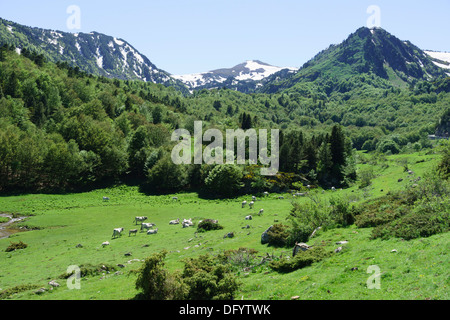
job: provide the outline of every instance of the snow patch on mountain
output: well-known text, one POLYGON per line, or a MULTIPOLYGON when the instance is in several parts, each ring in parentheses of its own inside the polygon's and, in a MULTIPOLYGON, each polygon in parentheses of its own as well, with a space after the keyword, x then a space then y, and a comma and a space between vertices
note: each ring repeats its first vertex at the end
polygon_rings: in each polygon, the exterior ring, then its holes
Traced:
POLYGON ((442 68, 446 69, 450 69, 450 52, 443 52, 427 51, 423 51, 431 57, 434 64, 442 68))
POLYGON ((124 42, 116 38, 114 38, 114 42, 118 45, 121 46, 125 43, 124 42))
POLYGON ((100 49, 98 48, 97 47, 96 54, 97 55, 96 58, 97 65, 99 68, 103 68, 103 57, 100 53, 100 49))
POLYGON ((259 81, 271 75, 284 69, 297 70, 296 68, 282 68, 273 66, 256 61, 245 61, 244 71, 239 72, 241 73, 235 78, 240 81, 250 80, 259 81))

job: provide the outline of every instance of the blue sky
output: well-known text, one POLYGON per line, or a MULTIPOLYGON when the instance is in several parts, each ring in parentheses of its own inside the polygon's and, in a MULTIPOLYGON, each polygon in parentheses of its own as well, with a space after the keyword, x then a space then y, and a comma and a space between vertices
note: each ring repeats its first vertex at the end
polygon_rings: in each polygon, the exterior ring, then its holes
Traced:
POLYGON ((331 44, 338 44, 358 28, 366 25, 370 15, 366 10, 371 4, 380 7, 381 27, 403 40, 409 40, 421 48, 439 51, 450 51, 450 0, 421 1, 349 0, 275 0, 156 0, 144 1, 130 0, 126 1, 76 0, 12 1, 0 0, 0 17, 28 26, 72 32, 98 32, 124 39, 149 58, 156 66, 173 74, 197 73, 224 67, 231 67, 247 60, 257 59, 273 65, 285 67, 299 67, 331 44), (81 11, 81 30, 71 30, 66 26, 69 15, 66 11, 70 5, 77 5, 81 11))

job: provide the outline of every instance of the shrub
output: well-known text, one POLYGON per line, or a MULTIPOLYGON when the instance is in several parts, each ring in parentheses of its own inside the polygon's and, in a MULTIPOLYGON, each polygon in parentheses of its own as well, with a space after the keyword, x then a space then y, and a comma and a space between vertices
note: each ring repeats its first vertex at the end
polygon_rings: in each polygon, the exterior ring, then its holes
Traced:
POLYGON ((230 270, 229 266, 220 263, 210 255, 203 255, 196 258, 191 258, 185 261, 185 267, 182 275, 184 283, 186 283, 188 288, 187 299, 194 300, 232 300, 236 291, 239 289, 240 284, 230 270))
POLYGON ((241 182, 243 175, 242 170, 238 166, 231 164, 225 164, 216 166, 211 170, 205 180, 205 187, 215 194, 222 196, 230 197, 236 195, 241 187, 241 182))
POLYGON ((445 201, 430 201, 422 200, 421 203, 416 206, 413 211, 389 223, 384 224, 377 227, 372 231, 371 239, 379 238, 386 239, 393 237, 401 238, 408 240, 424 237, 428 237, 432 235, 449 231, 450 227, 450 202, 448 199, 445 201))
POLYGON ((384 140, 380 142, 377 147, 378 151, 382 153, 386 153, 389 151, 393 154, 397 154, 400 152, 400 148, 398 144, 395 141, 391 140, 384 140))
POLYGON ((180 300, 184 298, 186 290, 185 285, 177 273, 172 274, 164 269, 164 262, 167 252, 163 250, 163 252, 154 254, 145 260, 143 266, 137 271, 138 275, 136 282, 136 289, 141 290, 139 298, 151 300, 180 300))
POLYGON ((311 201, 301 204, 294 202, 288 219, 291 223, 291 227, 289 230, 289 236, 286 243, 293 246, 295 242, 307 242, 313 231, 320 227, 325 230, 328 229, 343 226, 348 226, 354 224, 355 216, 358 212, 356 208, 349 206, 349 202, 347 198, 335 197, 331 198, 330 201, 314 197, 310 197, 311 201))
POLYGON ((270 262, 269 266, 275 271, 282 273, 286 273, 290 272, 309 266, 313 263, 318 262, 332 254, 321 247, 317 247, 304 251, 299 251, 296 256, 292 258, 284 257, 279 260, 274 260, 270 262))
POLYGON ((175 165, 171 159, 170 155, 165 155, 154 165, 148 170, 147 175, 147 179, 145 187, 151 191, 166 192, 171 191, 171 192, 180 190, 187 185, 188 181, 188 171, 186 165, 175 165))
POLYGON ((385 196, 375 201, 361 205, 359 209, 362 213, 355 217, 355 225, 360 228, 374 227, 385 224, 394 220, 409 212, 409 207, 403 203, 404 201, 401 196, 392 194, 391 195, 385 196))
POLYGON ((15 294, 39 288, 39 286, 37 285, 18 285, 18 286, 0 291, 0 300, 6 299, 11 296, 15 294))
POLYGON ((231 272, 229 264, 224 264, 218 259, 209 255, 204 255, 197 258, 190 258, 184 261, 185 265, 183 272, 181 274, 176 272, 171 273, 164 268, 164 260, 167 254, 167 250, 154 254, 150 257, 146 259, 142 267, 137 272, 136 288, 142 292, 136 297, 140 299, 160 300, 231 300, 236 292, 239 288, 240 284, 231 272))
POLYGON ((340 197, 334 197, 330 199, 330 215, 331 219, 337 226, 341 226, 345 227, 353 224, 355 220, 354 211, 350 208, 348 199, 340 197))
POLYGON ((17 243, 10 242, 12 243, 6 248, 5 252, 9 252, 13 251, 28 248, 26 247, 29 246, 21 241, 17 243))
MULTIPOLYGON (((116 270, 117 269, 113 266, 108 264, 100 264, 96 265, 86 264, 82 264, 84 265, 80 265, 80 277, 93 276, 95 276, 103 273, 104 272, 112 272, 116 270)), ((67 279, 74 274, 72 273, 68 273, 66 272, 59 276, 60 279, 67 279)))
POLYGON ((214 230, 219 230, 223 229, 223 226, 222 226, 215 221, 211 219, 205 219, 200 222, 197 227, 198 232, 204 232, 214 230))
POLYGON ((444 146, 443 151, 442 149, 443 157, 441 161, 438 166, 438 170, 443 179, 449 179, 450 175, 450 143, 447 142, 444 146))
POLYGON ((276 224, 267 232, 268 238, 268 244, 277 247, 283 247, 287 245, 290 236, 289 227, 285 225, 281 224, 276 224))
POLYGON ((219 260, 224 263, 229 263, 231 266, 244 268, 252 266, 255 262, 255 256, 257 252, 255 249, 241 248, 234 250, 233 249, 224 251, 220 256, 219 254, 219 260))
POLYGON ((362 189, 363 189, 371 185, 372 181, 372 180, 375 176, 372 168, 368 168, 370 169, 361 170, 361 171, 359 174, 360 179, 360 183, 359 188, 362 189))

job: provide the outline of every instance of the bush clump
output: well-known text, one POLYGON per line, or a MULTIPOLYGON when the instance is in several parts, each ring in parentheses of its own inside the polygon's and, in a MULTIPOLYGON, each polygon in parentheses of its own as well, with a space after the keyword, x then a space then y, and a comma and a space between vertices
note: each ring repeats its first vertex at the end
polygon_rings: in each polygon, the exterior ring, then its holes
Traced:
POLYGON ((421 201, 413 211, 405 215, 400 218, 379 226, 372 231, 371 239, 381 238, 382 239, 388 239, 392 237, 401 238, 408 240, 424 237, 428 237, 437 234, 446 232, 450 230, 450 202, 449 200, 441 202, 435 202, 421 201))
POLYGON ((222 227, 216 220, 209 219, 205 219, 200 222, 197 227, 198 232, 204 232, 214 230, 219 230, 223 229, 223 225, 222 227))
POLYGON ((141 268, 137 271, 138 275, 135 286, 141 292, 138 296, 139 299, 148 300, 182 300, 186 293, 186 288, 181 279, 180 275, 177 273, 169 273, 164 267, 165 265, 164 260, 168 252, 164 251, 162 252, 156 253, 146 259, 145 260, 141 268))
POLYGON ((184 269, 182 273, 174 272, 172 273, 164 268, 165 264, 164 262, 167 252, 163 252, 154 254, 150 257, 146 259, 142 267, 136 272, 138 275, 136 283, 136 288, 142 292, 136 297, 140 299, 157 300, 231 300, 236 292, 239 288, 240 284, 231 272, 230 265, 221 263, 219 260, 209 255, 204 255, 197 258, 191 258, 184 261, 185 265, 184 269))
POLYGON ((235 250, 231 249, 230 250, 226 250, 221 254, 219 256, 220 262, 227 263, 234 267, 247 268, 255 264, 256 256, 258 252, 257 250, 249 248, 240 248, 235 250))
POLYGON ((26 284, 28 285, 19 285, 12 288, 6 289, 2 291, 0 291, 0 300, 6 299, 15 294, 31 290, 37 289, 40 287, 37 285, 30 285, 26 284))
POLYGON ((186 299, 191 300, 232 300, 236 291, 239 289, 240 284, 232 273, 229 265, 218 263, 216 259, 209 255, 203 255, 197 258, 191 258, 185 261, 185 267, 182 276, 184 282, 188 288, 186 299))
MULTIPOLYGON (((101 274, 105 272, 112 272, 117 270, 114 266, 107 264, 92 265, 90 264, 83 264, 85 265, 80 265, 80 277, 93 276, 95 276, 101 274)), ((61 279, 68 279, 69 277, 73 275, 73 273, 69 273, 65 272, 58 277, 61 279)))
POLYGON ((6 248, 5 252, 9 252, 13 251, 27 248, 28 245, 24 243, 21 241, 17 242, 19 243, 10 242, 12 243, 6 248))
POLYGON ((317 248, 312 248, 306 251, 300 251, 294 258, 284 257, 279 260, 274 260, 270 262, 269 266, 275 271, 282 273, 286 273, 290 272, 309 266, 314 263, 322 260, 332 254, 321 247, 315 247, 317 248))
POLYGON ((268 244, 275 247, 284 247, 288 245, 290 237, 290 231, 288 226, 281 224, 276 224, 267 232, 268 240, 268 244))

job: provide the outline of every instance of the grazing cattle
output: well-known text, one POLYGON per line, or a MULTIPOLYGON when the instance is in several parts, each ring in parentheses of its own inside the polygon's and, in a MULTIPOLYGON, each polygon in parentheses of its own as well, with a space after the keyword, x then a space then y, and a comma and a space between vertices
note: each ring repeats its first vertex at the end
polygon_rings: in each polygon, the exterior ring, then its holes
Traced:
POLYGON ((242 208, 244 208, 247 203, 247 201, 243 201, 242 204, 242 208))
POLYGON ((147 229, 147 230, 152 228, 153 227, 157 225, 150 223, 142 223, 141 226, 141 230, 140 228, 141 232, 143 229, 147 229))
POLYGON ((149 218, 144 216, 142 217, 135 217, 135 222, 137 226, 138 222, 139 222, 143 223, 142 222, 147 220, 149 218))
POLYGON ((256 196, 252 196, 252 201, 256 201, 256 196))
POLYGON ((109 245, 111 244, 107 241, 105 242, 103 242, 102 245, 104 247, 109 245))
POLYGON ((121 236, 124 229, 125 228, 117 228, 113 230, 113 233, 112 238, 116 238, 118 236, 120 237, 121 236))
POLYGON ((337 188, 333 187, 331 189, 333 192, 337 190, 335 189, 337 188))
POLYGON ((173 197, 172 200, 174 201, 178 201, 178 197, 173 197))
POLYGON ((249 204, 249 208, 252 209, 254 205, 254 203, 252 200, 249 204))
POLYGON ((170 221, 169 224, 172 225, 176 225, 180 223, 180 219, 178 217, 178 219, 170 221))
POLYGON ((103 197, 103 201, 108 201, 111 199, 108 197, 103 197))
POLYGON ((129 236, 132 234, 136 235, 138 231, 137 229, 132 229, 130 230, 129 231, 129 236))
POLYGON ((283 196, 279 196, 278 199, 280 199, 280 200, 285 198, 283 196))
POLYGON ((193 226, 193 223, 191 219, 185 220, 187 219, 183 219, 183 223, 182 224, 183 228, 187 228, 188 227, 193 226))
POLYGON ((149 230, 147 231, 147 235, 150 235, 157 234, 158 230, 159 229, 155 229, 153 230, 149 230))
POLYGON ((252 216, 250 215, 249 215, 245 217, 245 220, 252 220, 252 216))
POLYGON ((259 213, 257 214, 260 216, 263 214, 264 210, 265 209, 260 209, 259 213))
POLYGON ((234 236, 234 232, 230 232, 226 234, 225 233, 224 238, 233 238, 234 236))
POLYGON ((267 192, 262 193, 265 195, 263 196, 269 196, 269 193, 267 192))

